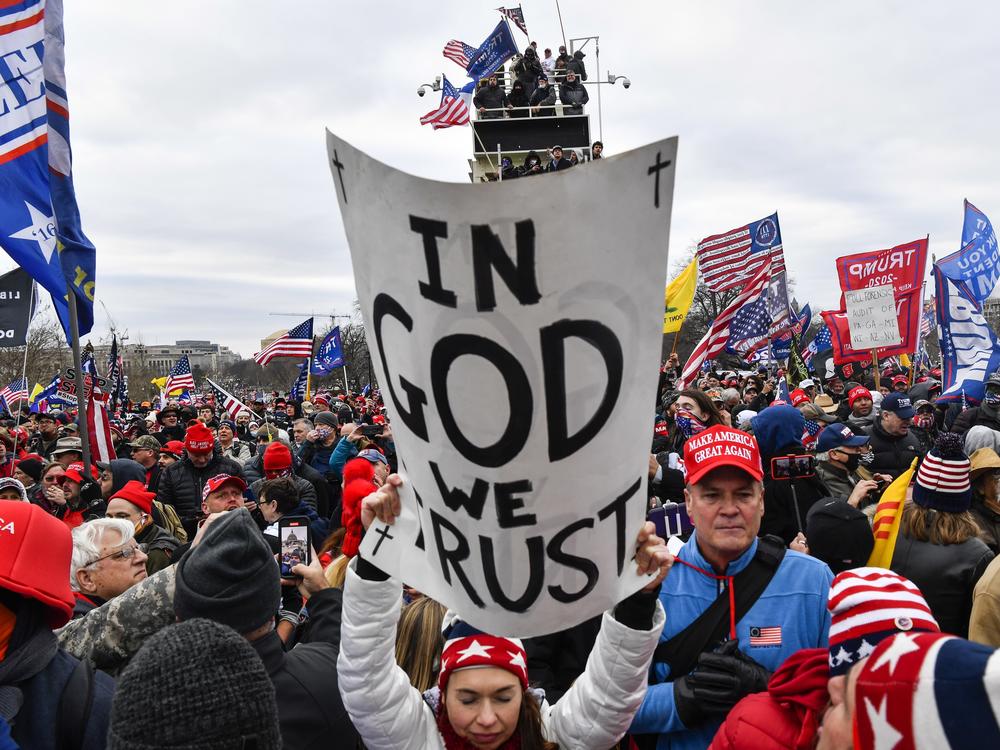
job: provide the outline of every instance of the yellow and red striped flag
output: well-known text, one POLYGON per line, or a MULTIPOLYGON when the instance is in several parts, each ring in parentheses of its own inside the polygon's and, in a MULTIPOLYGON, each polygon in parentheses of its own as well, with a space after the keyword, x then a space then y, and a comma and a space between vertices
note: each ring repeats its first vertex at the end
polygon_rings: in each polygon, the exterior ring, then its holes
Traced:
POLYGON ((917 460, 915 458, 910 468, 891 483, 883 493, 878 503, 873 521, 873 531, 875 539, 874 547, 868 562, 868 567, 890 568, 898 535, 901 519, 906 498, 906 492, 916 468, 917 460))

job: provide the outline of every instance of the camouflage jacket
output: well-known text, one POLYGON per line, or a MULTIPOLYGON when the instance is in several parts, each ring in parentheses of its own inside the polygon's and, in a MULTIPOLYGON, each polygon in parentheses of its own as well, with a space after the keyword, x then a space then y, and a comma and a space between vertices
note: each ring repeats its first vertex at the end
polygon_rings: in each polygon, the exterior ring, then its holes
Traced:
POLYGON ((75 657, 91 662, 96 668, 114 675, 120 672, 148 638, 164 627, 175 622, 173 599, 175 584, 175 567, 171 566, 145 579, 100 607, 92 610, 83 617, 72 621, 56 632, 60 646, 75 657))

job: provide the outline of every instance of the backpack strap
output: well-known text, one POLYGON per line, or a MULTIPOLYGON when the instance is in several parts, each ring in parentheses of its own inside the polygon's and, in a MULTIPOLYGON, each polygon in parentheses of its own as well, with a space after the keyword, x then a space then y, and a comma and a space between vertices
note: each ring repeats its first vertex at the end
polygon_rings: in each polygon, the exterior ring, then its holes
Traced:
POLYGON ((82 750, 86 726, 93 704, 94 668, 87 660, 79 660, 62 691, 58 708, 57 739, 56 750, 82 750))
MULTIPOLYGON (((730 597, 728 591, 723 591, 709 607, 686 628, 667 641, 660 643, 654 652, 653 663, 667 663, 671 677, 686 675, 693 670, 701 653, 708 647, 725 640, 729 632, 730 620, 730 597)), ((784 557, 786 549, 779 537, 769 535, 759 539, 756 553, 745 569, 731 579, 735 603, 735 622, 739 622, 756 602, 772 580, 784 557)))

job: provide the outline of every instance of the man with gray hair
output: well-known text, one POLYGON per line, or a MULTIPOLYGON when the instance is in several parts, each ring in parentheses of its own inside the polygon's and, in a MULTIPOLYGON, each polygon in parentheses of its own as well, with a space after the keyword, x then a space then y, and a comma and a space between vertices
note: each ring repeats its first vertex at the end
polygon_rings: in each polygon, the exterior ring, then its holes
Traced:
POLYGON ((135 540, 133 524, 123 519, 103 518, 89 521, 72 530, 73 548, 70 569, 70 586, 76 598, 73 617, 77 618, 124 592, 137 583, 146 578, 146 555, 135 540))

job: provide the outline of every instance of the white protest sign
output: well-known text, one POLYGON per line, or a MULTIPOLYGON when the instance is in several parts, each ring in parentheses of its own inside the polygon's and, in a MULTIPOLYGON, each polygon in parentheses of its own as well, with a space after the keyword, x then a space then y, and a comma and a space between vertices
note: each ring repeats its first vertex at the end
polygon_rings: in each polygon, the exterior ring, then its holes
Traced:
POLYGON ((894 288, 891 283, 857 290, 844 291, 844 295, 852 348, 857 349, 870 349, 901 344, 902 340, 899 329, 894 288))
POLYGON ((489 184, 441 183, 418 178, 383 165, 328 132, 327 143, 333 181, 351 251, 357 291, 378 382, 387 405, 400 464, 402 515, 391 528, 376 520, 364 538, 360 553, 384 570, 457 611, 467 622, 497 635, 531 636, 569 628, 607 609, 648 582, 636 574, 633 542, 645 518, 651 417, 662 341, 661 324, 677 138, 556 173, 489 184))

